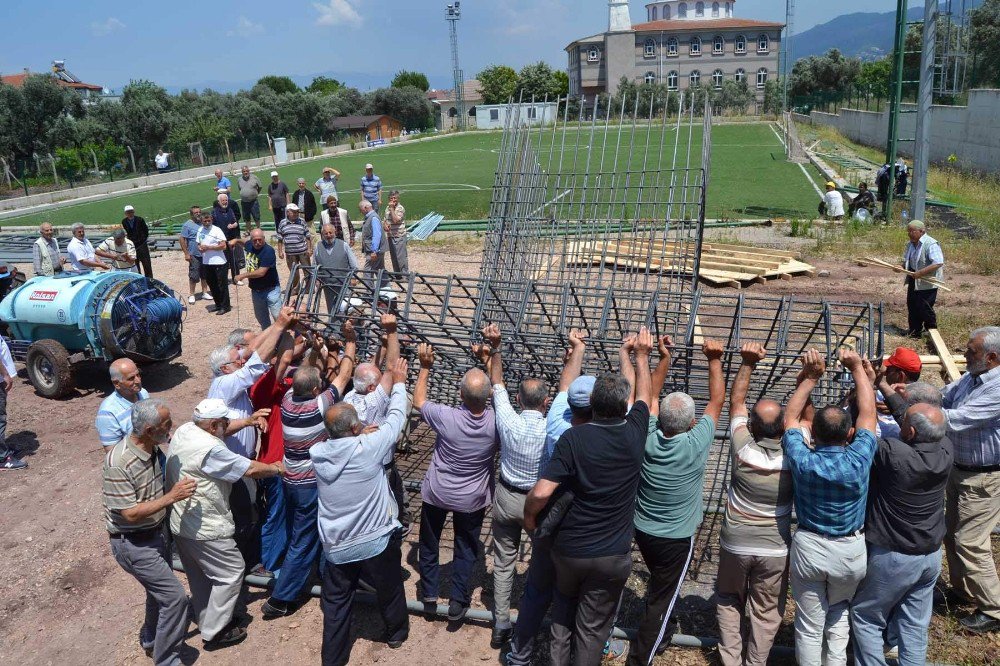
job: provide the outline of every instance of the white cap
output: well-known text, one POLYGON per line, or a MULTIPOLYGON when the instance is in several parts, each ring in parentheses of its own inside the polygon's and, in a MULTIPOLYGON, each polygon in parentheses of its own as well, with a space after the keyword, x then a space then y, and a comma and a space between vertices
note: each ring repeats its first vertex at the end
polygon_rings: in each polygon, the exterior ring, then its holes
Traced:
POLYGON ((371 169, 373 169, 373 165, 371 163, 367 163, 365 166, 365 168, 366 170, 371 169))
POLYGON ((270 175, 272 177, 280 176, 278 175, 280 174, 276 171, 272 171, 270 175))
POLYGON ((211 399, 203 399, 196 407, 193 415, 196 420, 205 420, 223 418, 228 416, 229 410, 225 402, 220 399, 211 399))
POLYGON ((288 203, 286 207, 286 211, 299 211, 299 207, 294 203, 288 203))
POLYGON ((131 205, 127 205, 123 208, 125 212, 134 211, 134 207, 131 205))

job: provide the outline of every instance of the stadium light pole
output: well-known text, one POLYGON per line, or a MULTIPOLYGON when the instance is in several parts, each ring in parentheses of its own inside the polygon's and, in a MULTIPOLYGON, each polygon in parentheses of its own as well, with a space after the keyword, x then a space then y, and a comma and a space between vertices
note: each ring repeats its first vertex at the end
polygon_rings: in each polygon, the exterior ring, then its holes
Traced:
POLYGON ((455 108, 457 112, 456 125, 460 131, 466 129, 466 123, 464 99, 464 75, 460 67, 459 60, 458 45, 457 24, 461 17, 460 1, 456 0, 453 4, 448 4, 446 8, 446 18, 450 27, 450 42, 454 84, 455 108))

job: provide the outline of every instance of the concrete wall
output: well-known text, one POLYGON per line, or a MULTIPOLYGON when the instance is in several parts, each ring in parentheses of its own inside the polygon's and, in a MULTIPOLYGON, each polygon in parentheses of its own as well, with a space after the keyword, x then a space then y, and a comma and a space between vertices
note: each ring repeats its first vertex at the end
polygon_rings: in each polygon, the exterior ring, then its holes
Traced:
MULTIPOLYGON (((556 119, 558 108, 556 102, 541 102, 533 103, 527 102, 515 106, 518 110, 518 118, 519 124, 527 125, 552 124, 556 119), (535 109, 535 118, 529 118, 529 108, 535 109)), ((501 129, 506 127, 509 105, 478 105, 476 109, 476 127, 480 129, 501 129), (495 120, 492 115, 496 115, 495 120)))
MULTIPOLYGON (((950 155, 956 155, 960 167, 988 172, 1000 172, 1000 90, 970 90, 968 106, 933 106, 931 110, 930 157, 931 162, 945 162, 950 155)), ((809 117, 796 114, 796 119, 814 124, 834 127, 846 137, 856 142, 879 148, 885 147, 888 130, 888 112, 875 112, 841 109, 838 115, 813 111, 809 117)), ((914 137, 916 113, 905 113, 900 116, 899 138, 914 137)), ((901 155, 913 158, 913 142, 900 141, 898 150, 901 155)), ((904 108, 912 109, 914 105, 904 105, 904 108)))

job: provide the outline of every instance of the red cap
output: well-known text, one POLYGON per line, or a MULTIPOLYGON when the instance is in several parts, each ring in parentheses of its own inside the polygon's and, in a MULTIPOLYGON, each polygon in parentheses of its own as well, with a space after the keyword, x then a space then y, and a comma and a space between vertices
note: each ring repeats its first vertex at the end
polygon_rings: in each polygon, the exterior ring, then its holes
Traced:
POLYGON ((898 368, 906 372, 917 373, 921 372, 922 364, 919 355, 915 350, 904 347, 898 347, 890 357, 884 361, 884 365, 898 368))

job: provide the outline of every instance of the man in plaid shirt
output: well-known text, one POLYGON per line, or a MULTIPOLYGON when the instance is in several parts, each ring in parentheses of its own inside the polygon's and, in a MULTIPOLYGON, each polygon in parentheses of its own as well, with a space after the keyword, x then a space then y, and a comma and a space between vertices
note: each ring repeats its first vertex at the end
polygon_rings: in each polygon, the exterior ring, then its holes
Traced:
POLYGON ((793 537, 790 558, 791 589, 796 604, 795 631, 796 659, 801 664, 846 664, 846 650, 849 639, 849 604, 866 573, 866 548, 863 532, 870 470, 877 447, 874 390, 857 353, 841 349, 840 361, 854 378, 858 416, 853 424, 849 413, 838 406, 827 406, 816 412, 811 424, 803 414, 814 388, 827 367, 818 351, 810 350, 803 357, 803 379, 787 405, 782 443, 792 474, 798 529, 793 537), (815 440, 811 447, 805 442, 810 429, 815 440))

